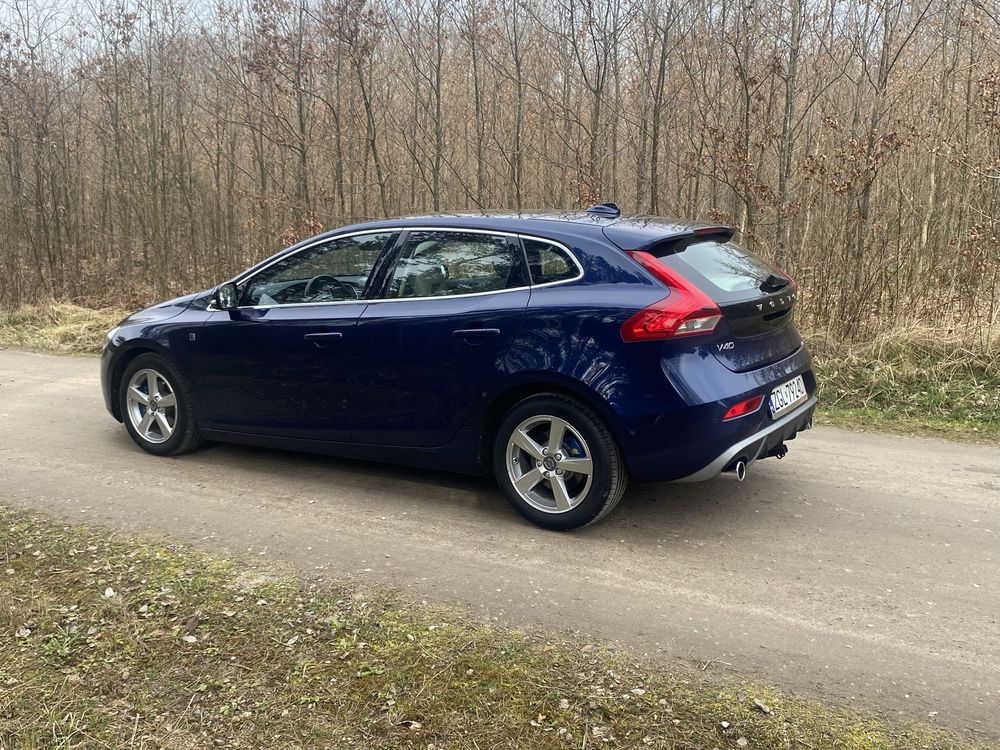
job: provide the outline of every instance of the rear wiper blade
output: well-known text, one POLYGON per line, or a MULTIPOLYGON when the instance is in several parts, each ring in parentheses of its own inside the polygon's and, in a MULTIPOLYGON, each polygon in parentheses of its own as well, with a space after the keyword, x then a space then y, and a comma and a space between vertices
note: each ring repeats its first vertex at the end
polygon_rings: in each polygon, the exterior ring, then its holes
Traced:
POLYGON ((787 286, 790 282, 788 278, 771 273, 760 285, 759 290, 766 292, 775 292, 787 286))

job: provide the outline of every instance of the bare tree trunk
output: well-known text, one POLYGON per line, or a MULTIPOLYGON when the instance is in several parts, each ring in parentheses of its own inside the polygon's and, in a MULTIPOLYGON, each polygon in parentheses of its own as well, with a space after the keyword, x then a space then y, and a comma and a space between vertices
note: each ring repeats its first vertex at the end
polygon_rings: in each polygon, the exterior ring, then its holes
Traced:
POLYGON ((655 215, 659 213, 659 195, 660 135, 666 73, 669 50, 673 5, 672 0, 670 8, 659 32, 659 58, 655 84, 653 88, 653 97, 651 117, 652 125, 650 153, 649 213, 655 215))
POLYGON ((785 75, 785 100, 778 154, 779 162, 778 191, 778 200, 776 222, 776 255, 779 265, 784 264, 790 243, 789 202, 789 184, 792 172, 793 127, 798 69, 798 62, 801 39, 803 0, 790 0, 791 7, 788 57, 785 75))

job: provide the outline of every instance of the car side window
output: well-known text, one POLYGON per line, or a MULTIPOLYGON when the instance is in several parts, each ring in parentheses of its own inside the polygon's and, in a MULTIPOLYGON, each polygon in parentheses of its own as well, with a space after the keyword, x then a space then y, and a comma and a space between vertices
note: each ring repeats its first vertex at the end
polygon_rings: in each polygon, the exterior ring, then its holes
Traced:
POLYGON ((250 278, 241 291, 239 306, 254 306, 310 304, 358 299, 362 293, 378 257, 392 233, 388 232, 377 232, 338 238, 316 244, 280 260, 250 278))
POLYGON ((390 279, 387 294, 387 298, 413 298, 460 295, 501 290, 524 285, 515 247, 505 236, 465 232, 452 232, 423 230, 410 232, 401 251, 390 279))
POLYGON ((577 267, 562 248, 548 242, 532 239, 524 238, 523 241, 533 284, 539 284, 575 278, 579 272, 577 267))

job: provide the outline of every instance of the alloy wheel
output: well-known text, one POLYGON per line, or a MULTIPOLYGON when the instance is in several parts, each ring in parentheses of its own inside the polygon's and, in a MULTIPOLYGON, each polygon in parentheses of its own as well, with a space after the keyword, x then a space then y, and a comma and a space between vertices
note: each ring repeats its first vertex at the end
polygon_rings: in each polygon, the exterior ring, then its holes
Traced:
POLYGON ((153 369, 148 368, 139 370, 130 379, 126 395, 128 417, 132 426, 140 437, 147 442, 157 444, 167 441, 176 429, 178 412, 176 394, 172 385, 163 374, 153 369))
POLYGON ((530 506, 546 513, 564 513, 578 506, 587 495, 592 483, 594 467, 591 453, 579 430, 564 419, 550 415, 536 415, 525 420, 511 433, 506 452, 508 476, 516 492, 530 506))

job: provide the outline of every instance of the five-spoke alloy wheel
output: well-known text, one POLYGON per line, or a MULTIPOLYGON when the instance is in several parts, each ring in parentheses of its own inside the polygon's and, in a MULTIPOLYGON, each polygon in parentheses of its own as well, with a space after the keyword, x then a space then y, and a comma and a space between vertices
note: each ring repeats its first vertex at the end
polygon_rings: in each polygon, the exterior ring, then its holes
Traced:
POLYGON ((508 440, 508 458, 507 467, 509 478, 521 498, 531 506, 543 512, 563 512, 573 509, 585 498, 591 486, 593 477, 593 462, 586 442, 575 428, 562 418, 551 415, 538 415, 524 420, 513 432, 508 440))
POLYGON ((177 397, 168 379, 161 373, 151 368, 136 371, 129 382, 126 397, 128 407, 127 414, 132 426, 144 440, 155 444, 162 443, 169 439, 173 433, 177 422, 177 397))
POLYGON ((498 482, 513 506, 534 523, 553 529, 572 529, 598 520, 615 506, 624 492, 627 479, 623 460, 613 437, 598 416, 574 400, 558 394, 546 394, 525 399, 510 410, 497 431, 494 453, 494 472, 498 482))
POLYGON ((165 358, 153 353, 145 353, 128 362, 119 380, 119 412, 128 432, 135 442, 146 451, 159 455, 175 455, 195 448, 201 441, 193 406, 192 392, 187 382, 174 365, 165 358))

